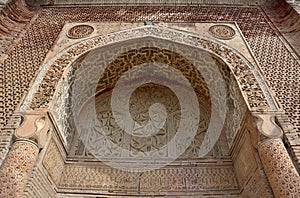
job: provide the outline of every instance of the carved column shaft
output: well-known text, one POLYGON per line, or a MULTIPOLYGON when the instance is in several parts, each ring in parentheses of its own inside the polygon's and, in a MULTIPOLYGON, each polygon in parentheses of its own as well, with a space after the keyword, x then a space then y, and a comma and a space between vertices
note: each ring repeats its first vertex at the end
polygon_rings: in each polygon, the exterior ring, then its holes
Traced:
POLYGON ((264 141, 258 145, 258 150, 265 172, 269 181, 275 197, 281 198, 296 197, 300 197, 300 177, 291 160, 288 153, 285 148, 282 140, 278 138, 279 139, 269 139, 264 141))
POLYGON ((48 122, 46 119, 45 113, 40 113, 32 112, 30 113, 23 113, 24 122, 22 124, 16 131, 15 134, 16 140, 13 144, 9 152, 0 169, 0 197, 21 197, 27 181, 32 171, 38 157, 39 152, 39 148, 43 148, 46 140, 48 128, 49 127, 48 122))
POLYGON ((13 145, 4 162, 0 170, 0 197, 21 197, 24 188, 38 156, 39 149, 36 143, 28 139, 24 140, 21 139, 16 141, 13 145))
POLYGON ((283 143, 281 138, 284 132, 280 128, 275 121, 275 115, 271 113, 266 113, 262 114, 254 113, 255 123, 258 131, 257 135, 253 136, 254 143, 257 147, 261 160, 263 167, 275 197, 281 198, 300 197, 300 177, 283 143))

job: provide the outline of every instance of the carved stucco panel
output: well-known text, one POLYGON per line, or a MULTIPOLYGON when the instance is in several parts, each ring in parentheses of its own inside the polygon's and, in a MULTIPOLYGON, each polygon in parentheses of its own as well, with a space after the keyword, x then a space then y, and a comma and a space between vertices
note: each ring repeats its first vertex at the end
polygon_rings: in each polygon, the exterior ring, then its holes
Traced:
POLYGON ((183 32, 161 27, 151 26, 146 26, 122 31, 92 38, 81 42, 68 49, 64 52, 50 65, 43 78, 36 92, 34 92, 34 87, 39 84, 33 85, 33 89, 26 99, 23 107, 35 109, 46 108, 53 108, 53 104, 56 109, 65 109, 63 107, 68 107, 66 111, 58 113, 57 111, 53 111, 57 120, 59 128, 66 143, 69 143, 71 137, 68 132, 72 127, 71 122, 66 122, 66 118, 71 107, 66 102, 69 97, 69 83, 72 76, 72 71, 76 70, 76 66, 68 67, 81 55, 90 50, 101 47, 106 46, 110 44, 133 39, 148 37, 163 39, 176 43, 181 43, 185 45, 195 47, 206 51, 215 55, 225 61, 233 73, 235 78, 238 82, 238 86, 246 100, 248 105, 252 110, 267 109, 276 109, 275 103, 270 96, 265 84, 261 82, 260 77, 255 68, 235 51, 215 41, 207 40, 207 38, 184 33, 183 32))
POLYGON ((110 34, 94 38, 84 41, 68 50, 53 62, 40 85, 37 91, 31 101, 26 101, 30 103, 30 108, 36 109, 37 108, 44 108, 48 106, 53 97, 57 84, 61 77, 66 67, 75 60, 78 56, 91 49, 113 43, 135 38, 151 36, 189 45, 204 49, 216 54, 225 59, 231 69, 234 73, 241 87, 243 93, 247 96, 247 101, 252 109, 268 108, 270 102, 274 109, 275 105, 271 98, 270 98, 267 90, 262 91, 261 86, 266 87, 263 83, 256 80, 258 74, 255 72, 253 67, 251 68, 246 60, 241 58, 234 50, 221 45, 220 43, 210 41, 198 36, 187 35, 181 32, 160 27, 143 27, 110 34), (255 77, 253 73, 257 74, 255 77), (266 93, 268 96, 264 97, 266 93))

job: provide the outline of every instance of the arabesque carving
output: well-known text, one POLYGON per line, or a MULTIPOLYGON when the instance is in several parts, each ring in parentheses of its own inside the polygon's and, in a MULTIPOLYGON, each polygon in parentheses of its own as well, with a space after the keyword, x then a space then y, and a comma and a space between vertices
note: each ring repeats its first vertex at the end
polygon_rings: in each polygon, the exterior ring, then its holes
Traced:
POLYGON ((100 47, 108 44, 135 38, 153 36, 177 42, 180 42, 201 48, 209 51, 225 59, 229 66, 233 71, 241 87, 242 91, 247 97, 246 99, 251 109, 259 109, 270 108, 268 101, 258 82, 252 72, 249 64, 232 50, 220 44, 195 36, 184 36, 184 34, 180 32, 160 27, 146 26, 143 27, 111 34, 94 38, 84 41, 68 50, 55 60, 50 67, 33 98, 30 105, 32 109, 44 108, 48 106, 53 97, 57 84, 61 78, 64 70, 71 63, 75 61, 78 56, 96 47, 100 47))
MULTIPOLYGON (((269 19, 261 9, 256 7, 224 7, 206 6, 200 7, 199 6, 168 6, 164 7, 158 6, 102 7, 96 6, 92 7, 48 8, 42 9, 37 18, 23 33, 22 38, 15 40, 14 48, 10 48, 7 52, 7 58, 0 68, 0 78, 1 82, 0 87, 3 91, 1 93, 0 110, 1 116, 0 125, 2 133, 1 138, 3 143, 0 148, 1 150, 1 161, 3 160, 9 147, 11 138, 18 119, 12 116, 20 101, 40 67, 47 53, 50 49, 62 28, 66 22, 76 22, 80 23, 88 20, 94 22, 108 21, 129 22, 139 22, 148 20, 170 22, 174 21, 191 22, 195 21, 202 22, 206 21, 215 22, 221 22, 232 21, 236 22, 259 63, 261 69, 283 108, 286 111, 291 122, 289 127, 284 129, 286 132, 291 151, 299 167, 300 158, 299 149, 299 137, 297 131, 299 131, 300 110, 296 104, 299 104, 299 93, 297 90, 299 83, 299 64, 293 55, 286 46, 286 42, 279 37, 277 30, 272 28, 269 19)), ((5 39, 2 42, 7 42, 4 47, 6 48, 12 42, 5 39)), ((18 0, 14 3, 21 3, 18 0)), ((21 38, 16 35, 15 38, 21 38)))
MULTIPOLYGON (((97 21, 104 20, 135 21, 148 19, 150 14, 152 19, 169 21, 170 20, 190 21, 194 20, 203 21, 222 21, 230 20, 237 21, 244 35, 258 60, 263 71, 266 77, 289 116, 292 121, 291 127, 299 128, 299 109, 296 104, 299 99, 299 92, 295 92, 300 78, 296 78, 299 65, 285 46, 285 42, 279 38, 274 29, 268 24, 269 20, 264 15, 260 9, 255 7, 191 7, 165 7, 167 8, 154 7, 128 8, 129 12, 125 12, 124 8, 113 8, 109 7, 101 8, 96 7, 90 8, 71 8, 67 9, 57 8, 51 8, 43 9, 37 20, 27 32, 24 38, 17 43, 16 48, 9 52, 9 57, 1 69, 1 75, 6 77, 1 88, 5 91, 0 93, 3 100, 1 100, 1 114, 3 118, 1 121, 1 126, 7 134, 12 134, 6 129, 10 122, 10 116, 14 110, 32 78, 33 78, 47 52, 51 47, 63 24, 67 21, 83 22, 88 15, 89 20, 97 21), (77 12, 85 13, 79 16, 77 12), (17 72, 21 67, 23 72, 17 72), (110 13, 103 16, 102 13, 110 13), (45 24, 52 24, 46 27, 45 24), (154 14, 159 12, 163 14, 154 14), (33 45, 26 45, 30 43, 33 45)), ((299 137, 296 132, 287 136, 294 147, 299 147, 299 137)))
POLYGON ((255 127, 252 131, 252 142, 257 149, 259 154, 260 159, 268 180, 273 191, 274 196, 280 198, 296 197, 300 196, 300 177, 281 139, 283 134, 282 130, 275 121, 275 116, 276 114, 268 112, 263 113, 253 113, 255 127))
POLYGON ((121 171, 121 170, 98 166, 89 166, 87 167, 75 165, 67 165, 63 172, 60 184, 61 188, 83 189, 88 190, 96 188, 105 192, 112 192, 120 194, 124 193, 133 194, 147 195, 148 192, 154 195, 164 194, 170 192, 184 193, 185 192, 206 194, 202 192, 213 193, 210 191, 223 191, 224 189, 231 190, 237 190, 238 186, 236 178, 232 166, 212 167, 202 167, 192 166, 184 168, 178 167, 168 167, 161 169, 141 173, 121 171), (82 178, 88 178, 83 183, 82 178))
POLYGON ((3 164, 0 168, 0 176, 1 192, 0 190, 1 197, 21 197, 22 194, 28 179, 36 163, 38 156, 39 152, 39 148, 43 148, 47 140, 47 134, 49 125, 48 121, 46 117, 43 113, 34 113, 23 113, 24 121, 15 132, 15 136, 16 140, 13 144, 3 164))
POLYGON ((44 167, 45 167, 55 184, 58 184, 63 170, 64 164, 64 160, 58 148, 54 139, 52 138, 48 146, 47 151, 45 155, 42 163, 44 167))

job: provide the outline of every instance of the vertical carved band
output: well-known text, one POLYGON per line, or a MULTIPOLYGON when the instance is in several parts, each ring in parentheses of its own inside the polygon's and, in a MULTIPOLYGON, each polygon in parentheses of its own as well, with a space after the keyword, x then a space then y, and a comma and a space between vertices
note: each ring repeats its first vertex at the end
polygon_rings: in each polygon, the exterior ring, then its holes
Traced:
POLYGON ((300 197, 300 177, 291 160, 283 144, 282 140, 278 138, 279 139, 269 139, 263 142, 258 145, 258 151, 265 171, 273 191, 274 195, 279 198, 296 197, 300 197))
POLYGON ((0 170, 0 197, 21 197, 24 188, 35 163, 38 155, 39 149, 36 143, 30 140, 26 139, 24 140, 17 140, 13 145, 9 153, 0 170))

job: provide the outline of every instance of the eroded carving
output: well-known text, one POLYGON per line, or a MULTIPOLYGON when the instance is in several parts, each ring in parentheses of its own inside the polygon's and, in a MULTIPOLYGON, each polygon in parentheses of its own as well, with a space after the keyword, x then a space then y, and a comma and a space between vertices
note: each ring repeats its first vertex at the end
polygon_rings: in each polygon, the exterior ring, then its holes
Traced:
POLYGON ((209 28, 209 31, 213 36, 217 38, 226 40, 231 39, 233 38, 235 34, 235 30, 231 27, 227 25, 214 25, 209 28))
POLYGON ((74 39, 78 39, 83 38, 88 36, 94 32, 94 28, 93 27, 89 25, 84 24, 82 25, 78 25, 74 26, 68 30, 67 35, 70 38, 74 39))
POLYGON ((56 184, 58 184, 64 165, 64 161, 62 157, 61 153, 58 148, 58 147, 55 142, 54 139, 51 139, 49 145, 47 149, 47 151, 43 160, 43 164, 46 169, 53 180, 56 184))
POLYGON ((224 189, 230 190, 239 188, 232 166, 214 167, 194 167, 192 166, 184 168, 176 167, 171 167, 140 173, 130 172, 98 166, 83 167, 78 165, 74 166, 70 166, 66 166, 63 172, 60 184, 61 188, 87 189, 97 189, 106 192, 110 191, 111 192, 120 193, 125 191, 132 194, 138 194, 142 195, 151 192, 152 195, 157 195, 161 192, 199 192, 205 190, 207 194, 210 191, 224 191, 224 189), (87 178, 85 182, 81 182, 81 178, 87 178))
MULTIPOLYGON (((3 119, 1 119, 1 127, 5 127, 5 135, 13 133, 7 129, 11 122, 10 117, 15 108, 31 80, 41 64, 42 59, 50 48, 65 21, 75 21, 79 22, 87 19, 83 17, 89 16, 91 20, 97 21, 104 20, 123 20, 132 21, 149 19, 149 12, 153 20, 181 20, 179 21, 206 20, 214 21, 221 20, 236 20, 254 53, 261 65, 261 67, 280 101, 288 112, 289 118, 293 120, 291 127, 295 127, 299 130, 299 109, 295 105, 299 99, 299 92, 295 92, 300 78, 295 77, 298 73, 299 65, 284 46, 284 42, 277 37, 260 10, 254 7, 195 7, 192 6, 188 7, 174 7, 168 8, 149 7, 146 9, 142 7, 125 8, 130 11, 125 12, 124 8, 96 7, 83 9, 79 8, 60 9, 54 8, 44 9, 41 13, 36 21, 15 48, 9 54, 8 60, 3 65, 4 69, 0 71, 5 80, 1 79, 4 83, 0 85, 2 90, 1 97, 4 98, 1 102, 1 114, 3 119), (23 72, 8 72, 18 70, 21 67, 23 72), (79 11, 85 14, 81 15, 75 14, 79 11), (225 13, 220 18, 220 12, 225 13), (101 15, 101 13, 112 13, 105 15, 101 15), (157 15, 158 11, 163 14, 157 15), (26 44, 31 42, 31 46, 26 44), (277 50, 273 50, 275 45, 277 50), (44 24, 52 24, 47 26, 44 24)), ((297 145, 299 138, 297 133, 289 134, 289 139, 294 142, 293 145, 297 145)))
POLYGON ((280 138, 283 134, 282 130, 281 129, 275 122, 275 115, 269 114, 255 114, 254 112, 253 116, 254 116, 255 123, 259 133, 264 136, 268 138, 280 138))
MULTIPOLYGON (((105 136, 115 144, 130 151, 131 155, 126 157, 124 160, 129 159, 135 159, 136 155, 140 152, 144 153, 155 150, 167 144, 177 132, 180 120, 180 106, 178 102, 178 99, 171 90, 163 86, 150 83, 139 87, 132 95, 129 105, 131 115, 136 122, 143 124, 147 122, 149 118, 149 105, 156 103, 162 103, 168 112, 166 126, 157 133, 148 137, 139 137, 127 134, 117 124, 111 110, 111 91, 107 91, 103 93, 96 98, 95 105, 97 114, 97 118, 100 122, 100 125, 96 128, 102 128, 105 132, 105 136)), ((190 160, 194 160, 198 158, 200 148, 210 120, 210 106, 209 101, 203 101, 199 92, 198 98, 200 105, 200 118, 197 133, 190 145, 180 158, 181 159, 189 158, 190 160)), ((71 145, 70 157, 88 157, 93 158, 78 136, 75 136, 71 145)), ((207 156, 218 158, 219 157, 228 155, 227 140, 224 138, 225 134, 223 132, 219 141, 212 151, 207 156)), ((115 150, 103 150, 108 146, 106 145, 98 146, 107 143, 95 138, 95 144, 102 149, 101 155, 103 159, 110 156, 112 151, 117 157, 122 155, 115 150)), ((159 161, 170 155, 167 153, 160 153, 160 155, 156 156, 159 161)))

